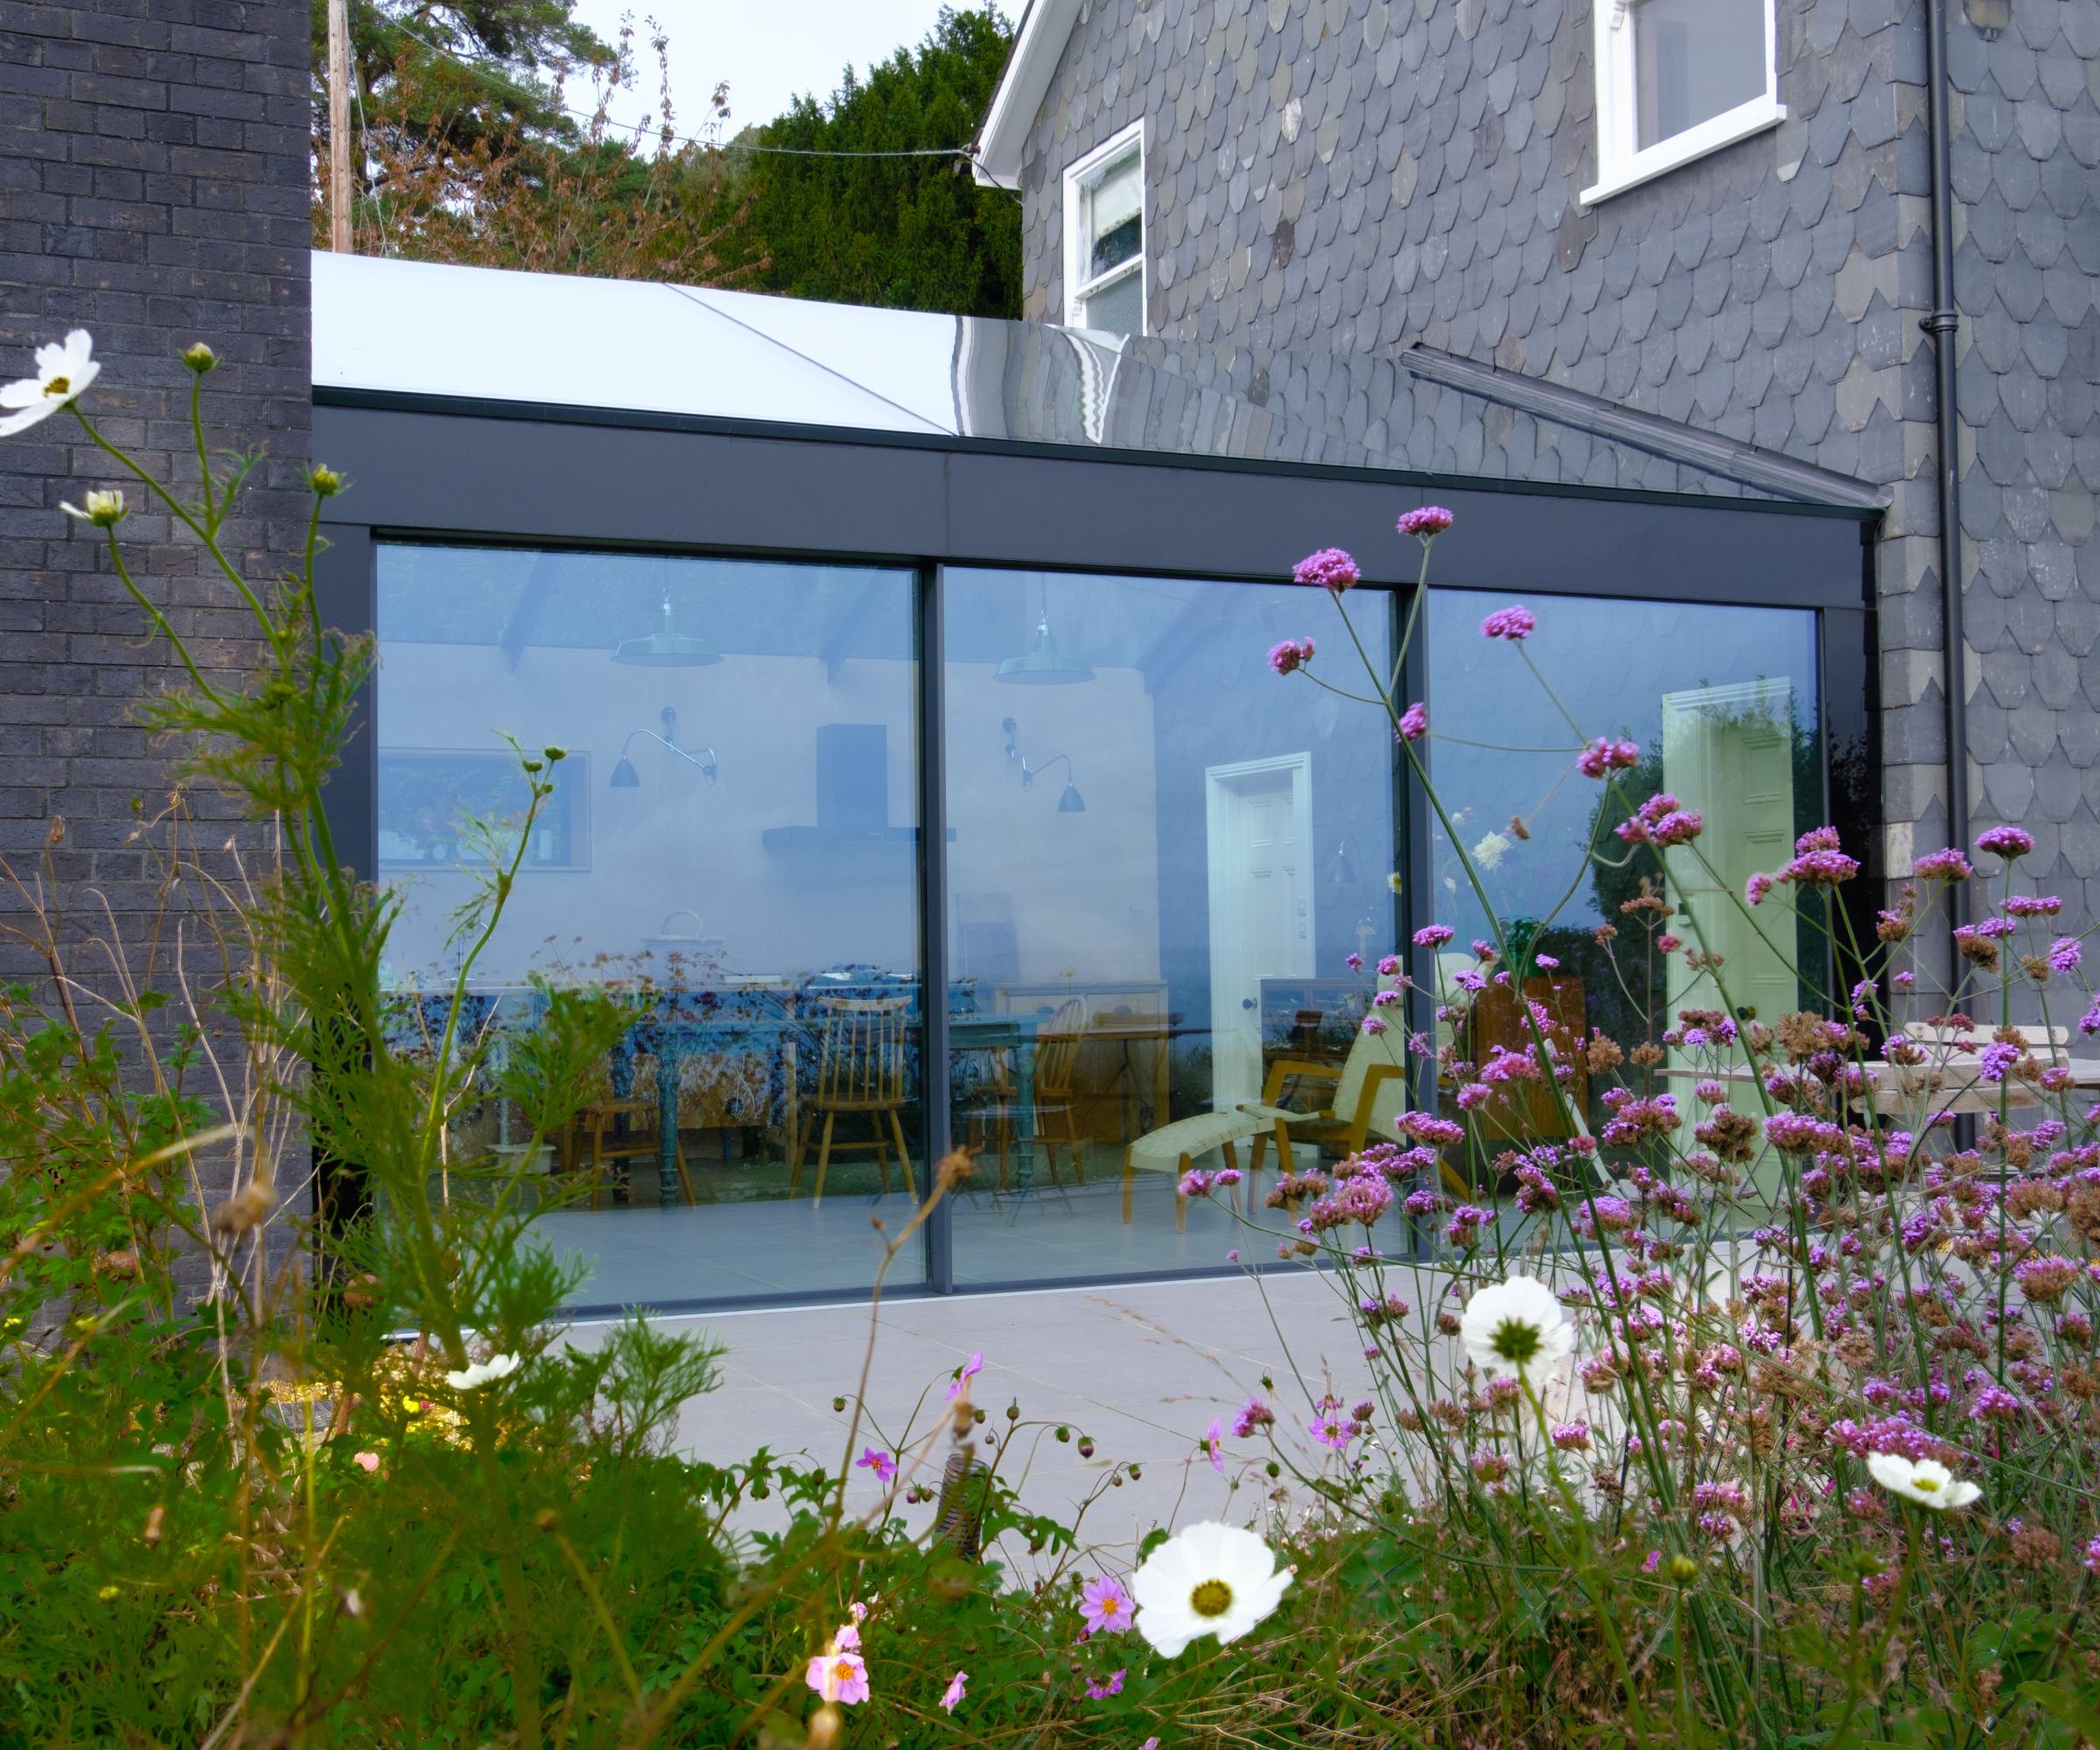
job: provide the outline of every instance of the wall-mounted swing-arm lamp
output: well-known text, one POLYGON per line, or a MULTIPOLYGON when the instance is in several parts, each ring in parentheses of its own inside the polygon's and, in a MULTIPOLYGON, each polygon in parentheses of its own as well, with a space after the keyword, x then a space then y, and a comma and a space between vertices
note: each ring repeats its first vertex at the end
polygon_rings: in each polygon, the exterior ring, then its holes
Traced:
POLYGON ((715 751, 708 746, 704 760, 676 746, 673 737, 677 716, 675 709, 667 705, 659 715, 665 732, 662 735, 641 728, 630 732, 622 744, 621 752, 610 777, 611 788, 640 788, 640 781, 637 770, 627 757, 627 750, 637 735, 648 738, 698 767, 710 784, 717 781, 718 770, 715 751))
POLYGON ((1032 790, 1037 777, 1061 761, 1068 766, 1068 781, 1055 810, 1061 813, 1086 812, 1085 804, 1073 780, 1073 766, 1068 756, 1061 753, 1033 768, 1018 750, 1018 728, 1016 719, 1009 718, 1003 720, 1001 726, 1007 738, 1005 753, 1010 761, 1018 765, 1024 790, 1032 790))

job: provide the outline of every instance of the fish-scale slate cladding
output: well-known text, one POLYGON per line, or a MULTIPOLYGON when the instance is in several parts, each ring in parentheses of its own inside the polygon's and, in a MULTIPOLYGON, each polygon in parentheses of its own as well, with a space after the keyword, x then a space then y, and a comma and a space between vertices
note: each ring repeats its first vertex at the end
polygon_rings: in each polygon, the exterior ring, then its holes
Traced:
MULTIPOLYGON (((1945 834, 1932 352, 1917 323, 1931 303, 1923 0, 1778 0, 1782 125, 1586 210, 1576 200, 1597 164, 1590 0, 1094 0, 1082 11, 1024 150, 1026 315, 1061 319, 1061 168, 1129 122, 1146 117, 1151 331, 1256 348, 1363 354, 1419 340, 1747 441, 1891 488, 1879 559, 1887 866, 1897 871, 1945 834)), ((2100 682, 2080 672, 2100 634, 2100 543, 2092 541, 2100 451, 2093 401, 2100 375, 2100 0, 2013 0, 2011 28, 1988 43, 1950 6, 1953 102, 1971 797, 1978 824, 2007 820, 2036 836, 2031 873, 2090 918, 2100 915, 2100 682)))

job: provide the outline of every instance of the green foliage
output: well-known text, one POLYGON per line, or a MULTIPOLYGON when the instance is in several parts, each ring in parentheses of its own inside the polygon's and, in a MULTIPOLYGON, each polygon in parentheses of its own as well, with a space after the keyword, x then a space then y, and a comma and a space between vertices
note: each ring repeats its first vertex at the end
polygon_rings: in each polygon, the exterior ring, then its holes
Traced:
MULTIPOLYGON (((754 153, 734 188, 752 197, 748 214, 732 234, 746 261, 766 258, 753 287, 799 298, 1003 318, 1020 315, 1019 206, 1011 193, 977 186, 961 157, 865 158, 782 156, 754 153)), ((799 97, 788 114, 756 130, 749 144, 812 153, 948 151, 969 144, 985 114, 1012 40, 1012 28, 989 3, 981 11, 943 8, 935 28, 916 49, 900 49, 861 81, 849 66, 829 103, 799 97)))

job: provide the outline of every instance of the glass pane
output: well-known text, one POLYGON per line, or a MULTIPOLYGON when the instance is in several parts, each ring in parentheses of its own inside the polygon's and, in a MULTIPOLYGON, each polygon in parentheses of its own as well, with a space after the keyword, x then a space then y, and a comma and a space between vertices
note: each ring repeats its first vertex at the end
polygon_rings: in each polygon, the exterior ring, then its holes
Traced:
MULTIPOLYGON (((1272 1122, 1241 1110, 1267 1101, 1304 1113, 1285 1124, 1299 1173, 1368 1136, 1403 1102, 1403 1029, 1368 1035, 1358 1027, 1380 988, 1375 962, 1395 944, 1392 734, 1382 716, 1268 669, 1266 654, 1280 640, 1312 634, 1342 682, 1348 640, 1330 598, 1302 587, 954 570, 944 575, 946 777, 950 827, 952 1121, 957 1139, 980 1151, 975 1180, 954 1211, 955 1275, 963 1283, 1034 1281, 1222 1265, 1232 1249, 1258 1258, 1305 1213, 1264 1207, 1278 1170, 1272 1122), (1244 1227, 1227 1201, 1178 1199, 1183 1155, 1199 1171, 1222 1168, 1227 1145, 1248 1180, 1235 1188, 1244 1227)), ((1350 615, 1375 662, 1389 649, 1389 598, 1366 590, 1349 597, 1350 615)))
MULTIPOLYGON (((527 794, 502 731, 529 749, 567 748, 500 924, 470 976, 498 1058, 546 1015, 545 986, 601 983, 628 1004, 632 1020, 593 1071, 598 1092, 579 1120, 535 1158, 553 1201, 541 1231, 592 1266, 577 1305, 653 1304, 864 1285, 877 1262, 870 1207, 902 1217, 924 1170, 920 1081, 914 578, 909 571, 633 556, 391 544, 379 551, 378 771, 381 875, 402 898, 386 970, 408 1028, 437 1006, 459 961, 453 921, 488 844, 513 844, 527 794)), ((523 1151, 529 1139, 512 1102, 494 1097, 455 1123, 458 1152, 523 1151)))
MULTIPOLYGON (((1814 614, 1801 611, 1550 598, 1531 602, 1538 625, 1520 650, 1480 634, 1481 619, 1504 600, 1461 591, 1432 591, 1428 612, 1432 780, 1516 953, 1530 949, 1557 962, 1527 985, 1571 1032, 1600 1028, 1626 1049, 1650 1042, 1664 1053, 1658 1072, 1690 1110, 1690 1063, 1663 1039, 1688 1007, 1769 1020, 1807 1000, 1787 962, 1819 983, 1823 939, 1813 920, 1794 915, 1788 887, 1776 889, 1749 922, 1737 901, 1751 872, 1782 867, 1799 835, 1821 823, 1823 787, 1814 614), (1696 848, 1668 850, 1670 889, 1656 850, 1624 844, 1612 830, 1648 798, 1667 791, 1704 818, 1696 848), (1634 744, 1638 763, 1615 772, 1614 790, 1573 769, 1578 742, 1602 737, 1634 744), (1657 945, 1666 935, 1722 957, 1719 976, 1657 945), (1652 896, 1676 908, 1669 917, 1642 902, 1652 896), (1608 923, 1617 938, 1600 943, 1596 931, 1608 923)), ((1467 944, 1490 934, 1488 919, 1439 822, 1432 830, 1434 915, 1455 932, 1434 967, 1449 993, 1456 972, 1478 964, 1467 944)), ((1490 985, 1457 1035, 1447 1023, 1442 1035, 1470 1062, 1530 1041, 1512 994, 1490 985)), ((1513 1140, 1565 1134, 1550 1094, 1489 1103, 1471 1119, 1476 1140, 1497 1151, 1513 1140)), ((1605 1116, 1578 1079, 1576 1091, 1594 1133, 1605 1116)))
POLYGON ((1652 146, 1764 94, 1768 87, 1763 0, 1641 0, 1634 12, 1639 148, 1652 146))
POLYGON ((1110 284, 1088 295, 1085 301, 1083 326, 1090 330, 1117 334, 1142 334, 1144 327, 1143 274, 1135 269, 1110 284))
POLYGON ((1088 247, 1087 276, 1091 278, 1138 255, 1141 246, 1142 182, 1140 157, 1135 152, 1108 168, 1087 192, 1084 235, 1088 247))

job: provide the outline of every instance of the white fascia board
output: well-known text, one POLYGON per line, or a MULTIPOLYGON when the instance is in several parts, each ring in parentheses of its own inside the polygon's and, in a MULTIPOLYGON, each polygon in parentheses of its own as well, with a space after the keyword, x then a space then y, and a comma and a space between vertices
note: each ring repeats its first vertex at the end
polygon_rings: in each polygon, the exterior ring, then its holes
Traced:
POLYGON ((1018 191, 1024 146, 1078 18, 1082 0, 1031 0, 978 136, 972 173, 977 183, 1018 191))

